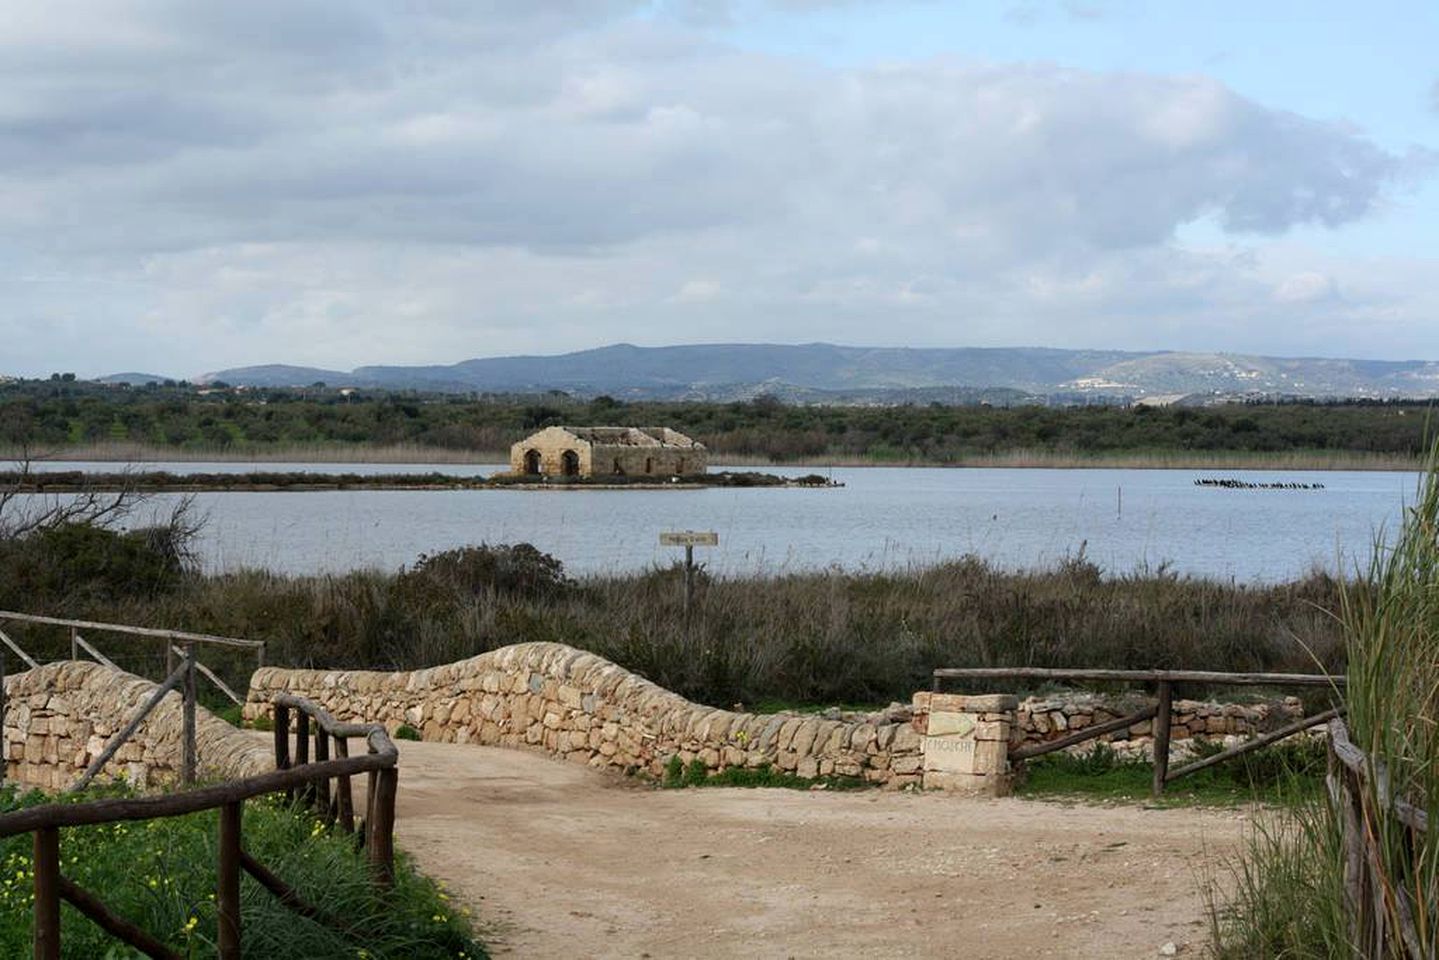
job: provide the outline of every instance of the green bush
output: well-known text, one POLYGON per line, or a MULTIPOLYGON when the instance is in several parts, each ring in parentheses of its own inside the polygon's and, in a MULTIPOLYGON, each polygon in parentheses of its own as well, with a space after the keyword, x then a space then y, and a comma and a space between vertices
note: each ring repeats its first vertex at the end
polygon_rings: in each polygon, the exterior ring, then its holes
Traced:
POLYGON ((122 532, 95 524, 69 523, 39 529, 22 537, 0 541, 0 590, 32 607, 39 603, 73 603, 78 601, 149 597, 176 589, 184 579, 187 569, 186 546, 171 527, 159 527, 122 532))
POLYGON ((561 594, 574 584, 565 575, 560 561, 527 543, 510 545, 484 545, 459 548, 431 555, 421 555, 412 568, 400 574, 397 585, 401 589, 437 586, 462 595, 496 594, 508 597, 543 599, 561 594))

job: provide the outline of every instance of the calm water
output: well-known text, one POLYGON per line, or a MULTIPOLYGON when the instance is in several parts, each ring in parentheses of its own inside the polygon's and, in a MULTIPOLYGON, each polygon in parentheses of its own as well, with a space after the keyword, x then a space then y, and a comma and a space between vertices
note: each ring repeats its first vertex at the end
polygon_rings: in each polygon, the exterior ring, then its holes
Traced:
MULTIPOLYGON (((1394 528, 1418 481, 1414 473, 1256 471, 837 468, 829 471, 844 489, 730 489, 635 491, 534 491, 223 493, 198 495, 197 505, 208 517, 201 554, 212 571, 253 566, 295 572, 340 571, 362 567, 396 568, 419 555, 465 544, 528 541, 560 558, 572 572, 632 570, 670 561, 679 553, 656 544, 660 530, 691 528, 719 531, 720 547, 697 551, 716 573, 782 572, 838 565, 852 570, 892 568, 975 554, 1006 567, 1047 566, 1081 550, 1111 574, 1160 568, 1223 579, 1275 581, 1303 575, 1316 566, 1332 570, 1366 558, 1377 531, 1394 528), (1197 489, 1192 482, 1201 475, 1325 484, 1319 491, 1197 489)), ((177 473, 262 470, 374 473, 429 472, 490 474, 502 466, 415 465, 162 463, 143 466, 177 473)), ((116 464, 53 464, 40 468, 114 471, 116 464)), ((156 509, 174 501, 174 497, 154 497, 156 509)), ((775 471, 801 475, 814 467, 775 471)))

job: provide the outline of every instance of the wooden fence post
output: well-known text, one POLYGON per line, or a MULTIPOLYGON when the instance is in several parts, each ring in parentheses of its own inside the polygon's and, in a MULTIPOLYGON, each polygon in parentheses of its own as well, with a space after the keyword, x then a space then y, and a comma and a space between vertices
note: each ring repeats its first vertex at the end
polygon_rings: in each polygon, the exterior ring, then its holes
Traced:
MULTIPOLYGON (((329 819, 330 789, 330 782, 328 776, 315 780, 314 787, 316 808, 324 818, 329 819)), ((314 751, 316 763, 323 763, 329 760, 329 746, 330 738, 320 723, 316 723, 314 734, 314 751)))
MULTIPOLYGON (((303 710, 297 710, 295 718, 295 746, 294 767, 300 767, 309 764, 309 715, 303 710)), ((302 803, 308 803, 312 795, 312 788, 308 786, 300 786, 296 794, 302 803)))
POLYGON ((33 850, 34 918, 34 960, 60 960, 60 873, 58 827, 42 827, 34 831, 33 850))
POLYGON ((398 775, 398 771, 394 766, 376 771, 374 802, 372 806, 373 818, 367 851, 372 868, 378 883, 389 888, 394 882, 394 865, 393 836, 398 775))
POLYGON ((218 865, 216 896, 218 926, 217 947, 220 960, 241 960, 240 874, 242 842, 242 801, 224 804, 220 811, 218 865))
POLYGON ((277 704, 273 708, 273 731, 276 770, 284 770, 290 768, 289 725, 289 707, 277 704))
MULTIPOLYGON (((355 829, 351 775, 347 775, 336 779, 336 809, 340 827, 343 832, 353 834, 355 829)), ((336 736, 334 745, 337 758, 349 758, 348 741, 345 737, 336 736)))
POLYGON ((196 685, 195 672, 196 652, 194 643, 187 643, 185 649, 186 668, 183 684, 183 706, 182 781, 186 786, 194 785, 197 777, 196 712, 196 685))
POLYGON ((1172 719, 1172 684, 1168 681, 1159 681, 1157 711, 1152 722, 1153 744, 1153 769, 1152 794, 1157 797, 1163 793, 1168 772, 1169 758, 1170 734, 1172 719))

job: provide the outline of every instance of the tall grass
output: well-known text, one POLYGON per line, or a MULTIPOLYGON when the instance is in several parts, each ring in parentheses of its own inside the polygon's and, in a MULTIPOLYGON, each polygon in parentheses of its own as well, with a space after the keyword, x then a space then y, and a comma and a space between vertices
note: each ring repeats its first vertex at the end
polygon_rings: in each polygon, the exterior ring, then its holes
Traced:
MULTIPOLYGON (((1374 850, 1389 930, 1397 929, 1400 899, 1407 899, 1415 915, 1419 956, 1431 957, 1439 953, 1439 460, 1432 460, 1415 502, 1406 512, 1402 530, 1390 549, 1378 546, 1363 586, 1341 591, 1340 608, 1347 659, 1347 719, 1351 740, 1372 760, 1366 803, 1375 813, 1368 840, 1374 850), (1404 798, 1427 811, 1433 828, 1416 843, 1392 810, 1393 797, 1404 798)), ((1221 957, 1367 957, 1352 940, 1343 909, 1344 863, 1341 820, 1327 801, 1318 801, 1265 825, 1252 840, 1246 859, 1235 871, 1231 906, 1216 914, 1216 954, 1221 957)))
MULTIPOLYGON (((1328 669, 1343 665, 1336 619, 1341 585, 1323 574, 1278 586, 1234 585, 1157 573, 1107 577, 1081 558, 1047 569, 1008 573, 971 558, 928 567, 882 574, 829 571, 767 577, 699 578, 694 609, 686 619, 679 569, 565 580, 548 587, 519 578, 501 583, 485 575, 455 577, 441 564, 418 565, 402 573, 360 572, 337 576, 287 577, 255 571, 186 579, 170 589, 140 594, 83 592, 48 600, 7 594, 11 583, 0 567, 0 603, 94 619, 180 628, 268 641, 267 662, 299 666, 406 669, 446 662, 521 641, 559 641, 594 651, 698 701, 722 706, 775 700, 793 703, 874 703, 908 699, 938 666, 1016 666, 1227 669, 1245 671, 1314 669, 1311 650, 1328 669)), ((115 640, 101 647, 125 667, 158 676, 160 647, 115 640)), ((69 649, 63 631, 17 627, 13 633, 27 647, 60 655, 69 649)), ((206 661, 243 687, 254 660, 205 652, 206 661)))

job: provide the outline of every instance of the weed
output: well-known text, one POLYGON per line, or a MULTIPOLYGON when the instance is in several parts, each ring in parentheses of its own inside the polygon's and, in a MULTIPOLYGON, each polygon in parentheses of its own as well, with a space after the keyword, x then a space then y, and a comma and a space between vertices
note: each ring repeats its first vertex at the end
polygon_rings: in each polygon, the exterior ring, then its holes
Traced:
MULTIPOLYGON (((370 957, 374 960, 483 958, 484 948, 474 940, 465 915, 435 883, 417 874, 404 856, 398 858, 396 886, 380 895, 372 884, 367 863, 348 835, 331 832, 311 815, 274 797, 247 802, 243 811, 245 848, 323 913, 342 924, 338 931, 302 918, 279 903, 268 891, 246 878, 240 891, 244 955, 279 960, 370 957)), ((65 876, 101 897, 109 909, 147 930, 182 956, 212 956, 217 920, 213 895, 218 811, 208 811, 188 816, 65 829, 60 836, 65 876)), ((30 955, 33 911, 30 836, 18 835, 0 841, 0 956, 17 957, 30 955)), ((69 960, 136 956, 67 905, 62 908, 63 956, 69 960)), ((9 788, 0 792, 0 812, 51 800, 37 793, 20 794, 9 788)), ((119 788, 107 787, 74 799, 124 795, 119 788)))
POLYGON ((397 740, 414 741, 420 741, 422 738, 420 732, 410 725, 401 723, 393 732, 393 738, 397 740))

